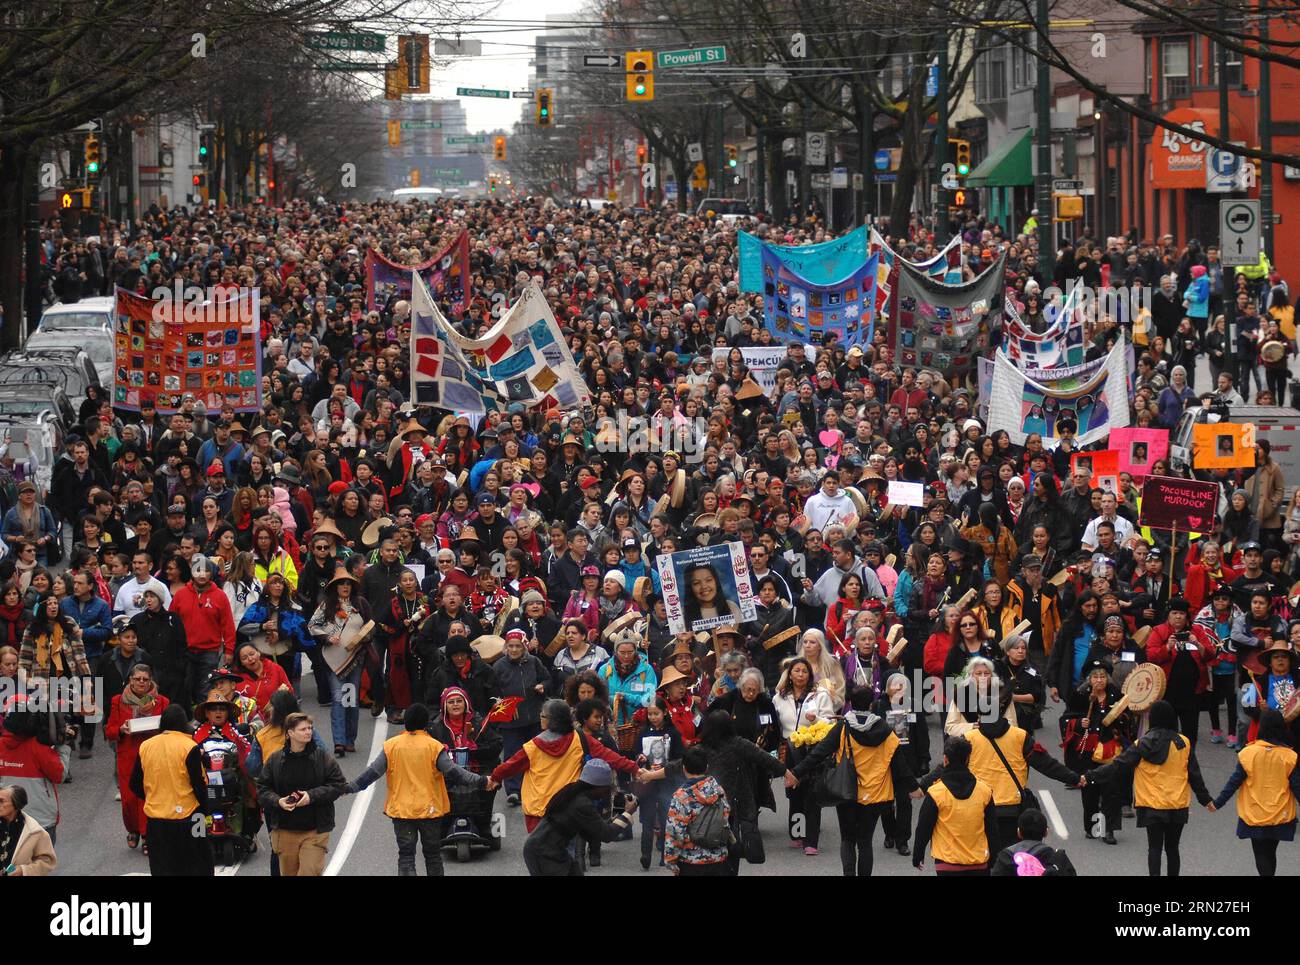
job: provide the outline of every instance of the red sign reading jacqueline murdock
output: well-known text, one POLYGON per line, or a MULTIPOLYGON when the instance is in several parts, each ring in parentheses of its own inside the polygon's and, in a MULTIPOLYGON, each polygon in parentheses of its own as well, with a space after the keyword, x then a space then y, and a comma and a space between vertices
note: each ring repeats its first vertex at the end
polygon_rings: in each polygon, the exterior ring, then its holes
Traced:
POLYGON ((1219 487, 1212 482, 1149 475, 1143 483, 1140 525, 1160 529, 1176 529, 1186 532, 1204 532, 1213 528, 1218 499, 1219 487))

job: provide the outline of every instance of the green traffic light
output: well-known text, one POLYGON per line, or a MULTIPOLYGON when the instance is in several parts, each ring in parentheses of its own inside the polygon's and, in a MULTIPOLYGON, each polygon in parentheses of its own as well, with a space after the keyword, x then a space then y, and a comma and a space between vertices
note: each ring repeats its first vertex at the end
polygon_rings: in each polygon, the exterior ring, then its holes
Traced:
POLYGON ((646 85, 638 83, 635 87, 635 90, 638 95, 644 95, 646 92, 646 85))
POLYGON ((959 164, 957 167, 958 174, 962 176, 968 175, 970 171, 969 165, 965 164, 959 164))
POLYGON ((99 162, 91 162, 88 166, 87 171, 92 174, 95 174, 99 172, 99 162))

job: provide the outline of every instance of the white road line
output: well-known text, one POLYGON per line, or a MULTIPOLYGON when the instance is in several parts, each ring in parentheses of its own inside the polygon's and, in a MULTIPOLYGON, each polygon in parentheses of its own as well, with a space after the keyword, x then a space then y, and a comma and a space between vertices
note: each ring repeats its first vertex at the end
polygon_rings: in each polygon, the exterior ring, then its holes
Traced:
POLYGON ((1069 840, 1069 835, 1067 829, 1058 808, 1051 795, 1047 790, 1039 790, 1035 792, 1039 797, 1050 820, 1054 831, 1061 840, 1069 840))
POLYGON ((215 868, 215 876, 236 876, 239 870, 242 866, 244 862, 245 858, 240 858, 234 865, 223 865, 215 868))
MULTIPOLYGON (((377 786, 376 782, 354 797, 354 801, 345 828, 331 859, 324 872, 324 876, 338 876, 354 845, 366 817, 370 802, 377 786)), ((376 718, 370 751, 365 760, 367 764, 379 755, 388 732, 388 724, 382 715, 376 718)))

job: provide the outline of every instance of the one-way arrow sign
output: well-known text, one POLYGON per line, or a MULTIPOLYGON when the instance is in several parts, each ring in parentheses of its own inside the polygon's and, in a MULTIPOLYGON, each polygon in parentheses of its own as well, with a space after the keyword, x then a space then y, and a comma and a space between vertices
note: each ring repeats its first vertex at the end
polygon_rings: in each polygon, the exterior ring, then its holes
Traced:
POLYGON ((584 55, 583 60, 583 66, 586 68, 612 68, 616 67, 620 64, 621 60, 617 55, 584 55))

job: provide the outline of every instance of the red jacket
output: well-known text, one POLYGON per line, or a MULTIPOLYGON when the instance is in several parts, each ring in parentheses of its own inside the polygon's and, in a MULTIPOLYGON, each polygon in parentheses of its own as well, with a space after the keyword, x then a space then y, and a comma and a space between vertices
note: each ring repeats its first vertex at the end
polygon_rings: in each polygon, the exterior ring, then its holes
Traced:
POLYGON ((17 785, 23 787, 29 797, 25 811, 45 829, 55 828, 59 819, 59 804, 56 786, 65 780, 65 763, 59 752, 34 738, 26 738, 5 732, 0 735, 0 785, 17 785))
POLYGON ((178 616, 185 627, 188 649, 193 652, 205 652, 223 650, 227 659, 233 658, 235 639, 235 627, 229 599, 223 591, 210 582, 204 593, 199 594, 192 583, 184 585, 174 596, 169 609, 178 616))
MULTIPOLYGON (((1188 627, 1195 649, 1190 652, 1198 667, 1199 675, 1195 691, 1198 695, 1206 692, 1210 686, 1210 669, 1218 660, 1217 647, 1214 639, 1203 627, 1193 623, 1188 627)), ((1177 652, 1169 647, 1174 630, 1167 622, 1154 628, 1145 643, 1148 661, 1161 667, 1168 682, 1177 652)))
POLYGON ((940 631, 932 634, 925 643, 923 653, 923 670, 928 675, 942 678, 947 657, 953 645, 953 638, 946 632, 940 631))
POLYGON ((1197 613, 1209 600, 1210 594, 1222 584, 1231 584, 1241 573, 1226 565, 1221 565, 1222 579, 1212 576, 1205 565, 1200 563, 1192 563, 1187 568, 1185 586, 1185 595, 1193 613, 1197 613))

